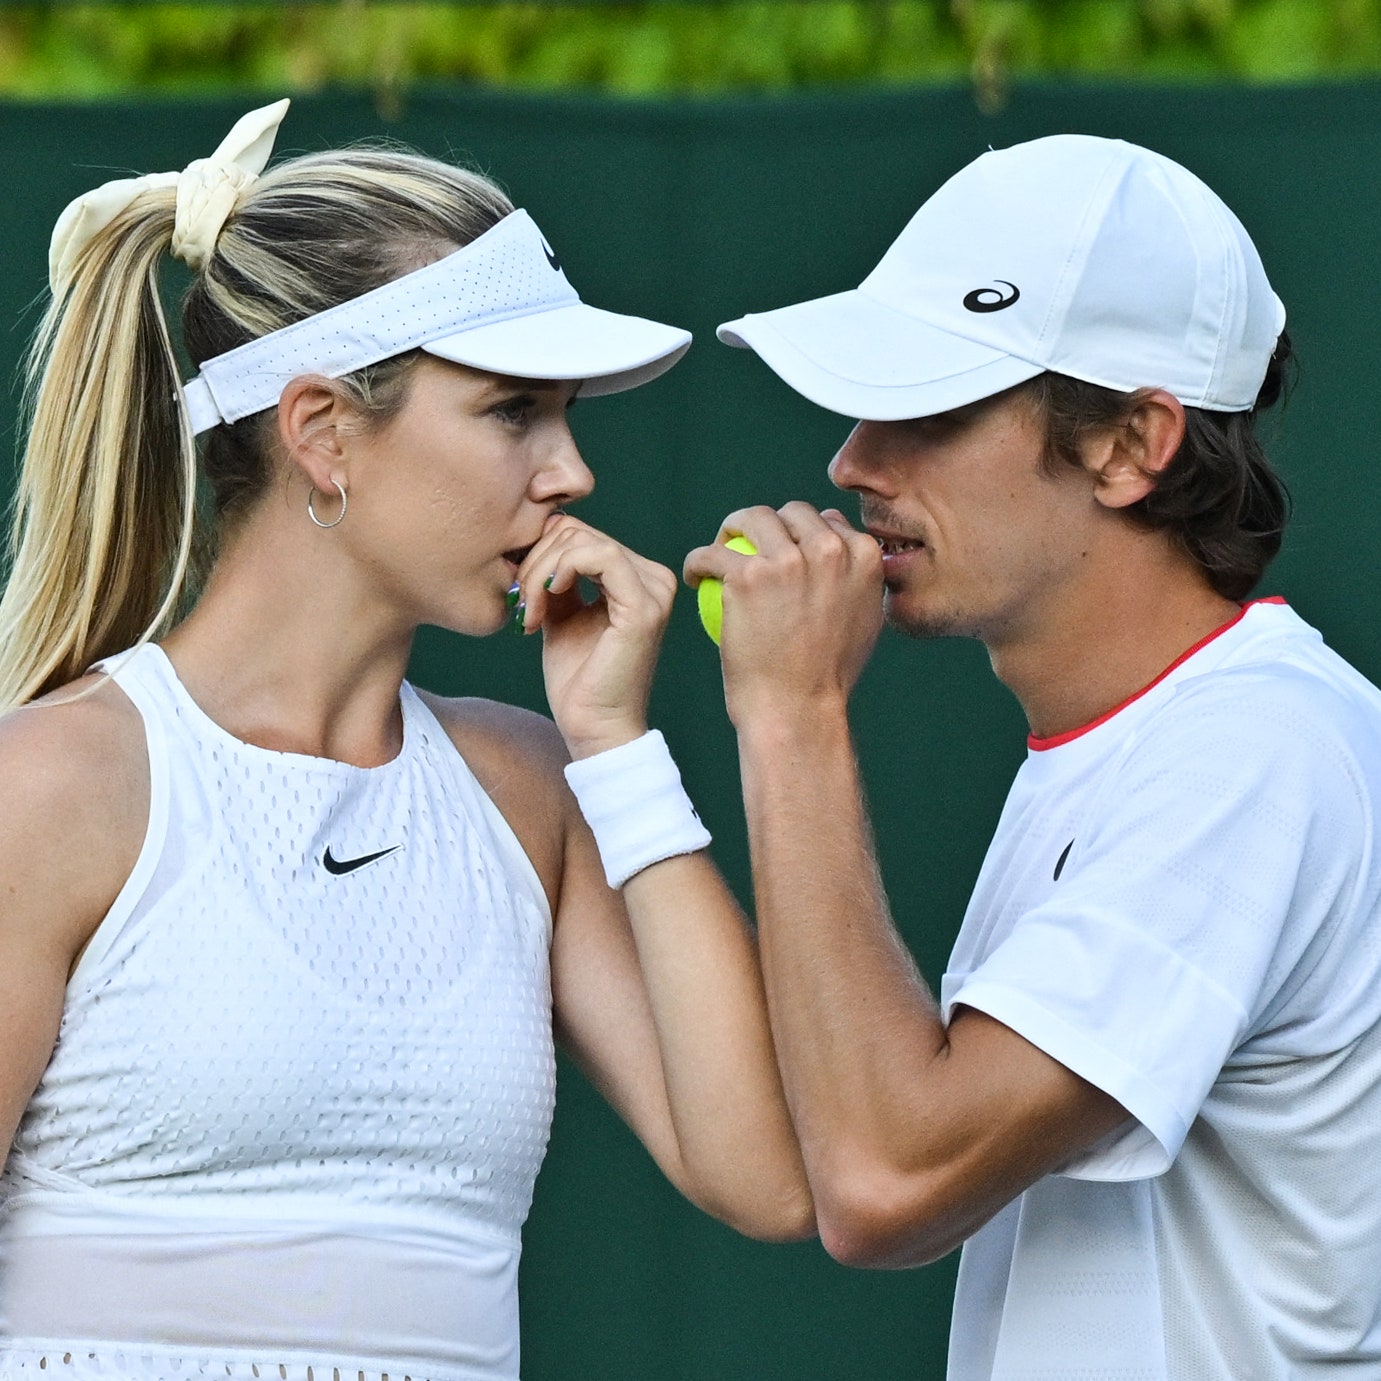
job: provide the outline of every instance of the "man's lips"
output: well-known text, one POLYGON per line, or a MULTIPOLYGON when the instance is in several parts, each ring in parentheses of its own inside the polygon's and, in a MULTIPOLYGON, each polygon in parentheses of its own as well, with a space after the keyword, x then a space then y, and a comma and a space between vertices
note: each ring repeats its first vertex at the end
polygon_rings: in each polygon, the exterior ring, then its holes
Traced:
POLYGON ((896 589, 918 554, 926 549, 926 543, 920 538, 869 527, 867 531, 877 542, 881 551, 884 581, 888 589, 896 589))
POLYGON ((926 544, 921 538, 897 535, 869 529, 870 534, 878 544, 884 558, 903 556, 910 552, 924 548, 926 544))

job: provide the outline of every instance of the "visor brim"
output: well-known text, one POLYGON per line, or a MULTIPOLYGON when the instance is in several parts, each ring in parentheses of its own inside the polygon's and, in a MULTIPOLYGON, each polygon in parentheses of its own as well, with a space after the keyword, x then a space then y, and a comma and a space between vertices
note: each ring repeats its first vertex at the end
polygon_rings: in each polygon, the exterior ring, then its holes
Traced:
POLYGON ((718 327, 717 337, 726 344, 753 350, 790 387, 821 407, 860 420, 892 421, 932 415, 994 395, 1043 373, 1043 368, 898 312, 857 289, 730 321, 718 327))
POLYGON ((692 340, 690 332, 643 318, 619 314, 578 302, 506 319, 423 344, 421 348, 439 358, 489 372, 521 378, 582 381, 580 396, 596 396, 624 391, 650 381, 670 369, 686 352, 692 340))

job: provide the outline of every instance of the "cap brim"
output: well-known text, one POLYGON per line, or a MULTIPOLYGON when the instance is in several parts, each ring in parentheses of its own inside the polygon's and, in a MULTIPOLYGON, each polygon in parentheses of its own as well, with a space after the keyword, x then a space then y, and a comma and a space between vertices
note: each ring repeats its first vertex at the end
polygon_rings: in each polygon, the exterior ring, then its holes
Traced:
POLYGON ((857 289, 749 316, 719 326, 717 337, 726 344, 751 349, 793 389, 824 408, 858 419, 886 421, 933 415, 996 394, 1043 373, 1043 367, 953 334, 895 310, 857 289))
POLYGON ((580 302, 502 320, 423 344, 422 349, 443 359, 495 373, 533 379, 582 380, 581 396, 618 393, 652 380, 672 367, 688 350, 692 337, 687 331, 642 318, 609 312, 580 302))

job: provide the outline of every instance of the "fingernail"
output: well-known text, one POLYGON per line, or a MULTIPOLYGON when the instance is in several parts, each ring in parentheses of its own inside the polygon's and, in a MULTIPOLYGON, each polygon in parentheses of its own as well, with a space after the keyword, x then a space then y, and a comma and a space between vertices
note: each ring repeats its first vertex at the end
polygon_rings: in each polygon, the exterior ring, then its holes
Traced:
POLYGON ((508 590, 506 594, 506 604, 511 609, 520 603, 520 585, 516 581, 508 590))
POLYGON ((526 609, 525 602, 520 601, 513 610, 510 627, 515 634, 522 634, 525 630, 525 617, 526 609))
POLYGON ((555 579, 555 573, 553 573, 547 577, 543 583, 543 588, 549 591, 555 579))

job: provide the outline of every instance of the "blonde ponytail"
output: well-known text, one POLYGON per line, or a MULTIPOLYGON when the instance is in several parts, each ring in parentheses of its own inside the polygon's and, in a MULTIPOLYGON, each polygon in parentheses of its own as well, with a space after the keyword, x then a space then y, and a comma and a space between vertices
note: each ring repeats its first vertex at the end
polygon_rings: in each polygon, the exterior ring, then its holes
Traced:
POLYGON ((8 710, 81 675, 94 661, 157 635, 177 613, 185 588, 195 528, 195 446, 183 410, 177 403, 178 370, 156 283, 159 263, 173 235, 175 192, 170 188, 145 192, 91 241, 65 290, 50 304, 26 362, 28 437, 16 499, 7 586, 0 601, 0 711, 8 710))
MULTIPOLYGON (((28 362, 29 435, 17 498, 8 585, 0 602, 0 713, 79 677, 95 661, 160 635, 186 610, 193 552, 201 559, 214 545, 197 526, 197 454, 184 408, 177 401, 179 375, 156 284, 159 261, 173 240, 177 191, 172 185, 142 185, 136 196, 62 260, 61 287, 40 328, 28 362)), ((182 302, 182 335, 193 365, 370 290, 472 241, 514 209, 501 190, 477 174, 395 149, 355 149, 309 155, 280 164, 241 189, 182 302)), ((267 490, 274 462, 271 409, 209 430, 201 457, 215 523, 235 522, 267 490)), ((378 426, 403 405, 415 351, 357 371, 338 381, 367 422, 378 426)))

